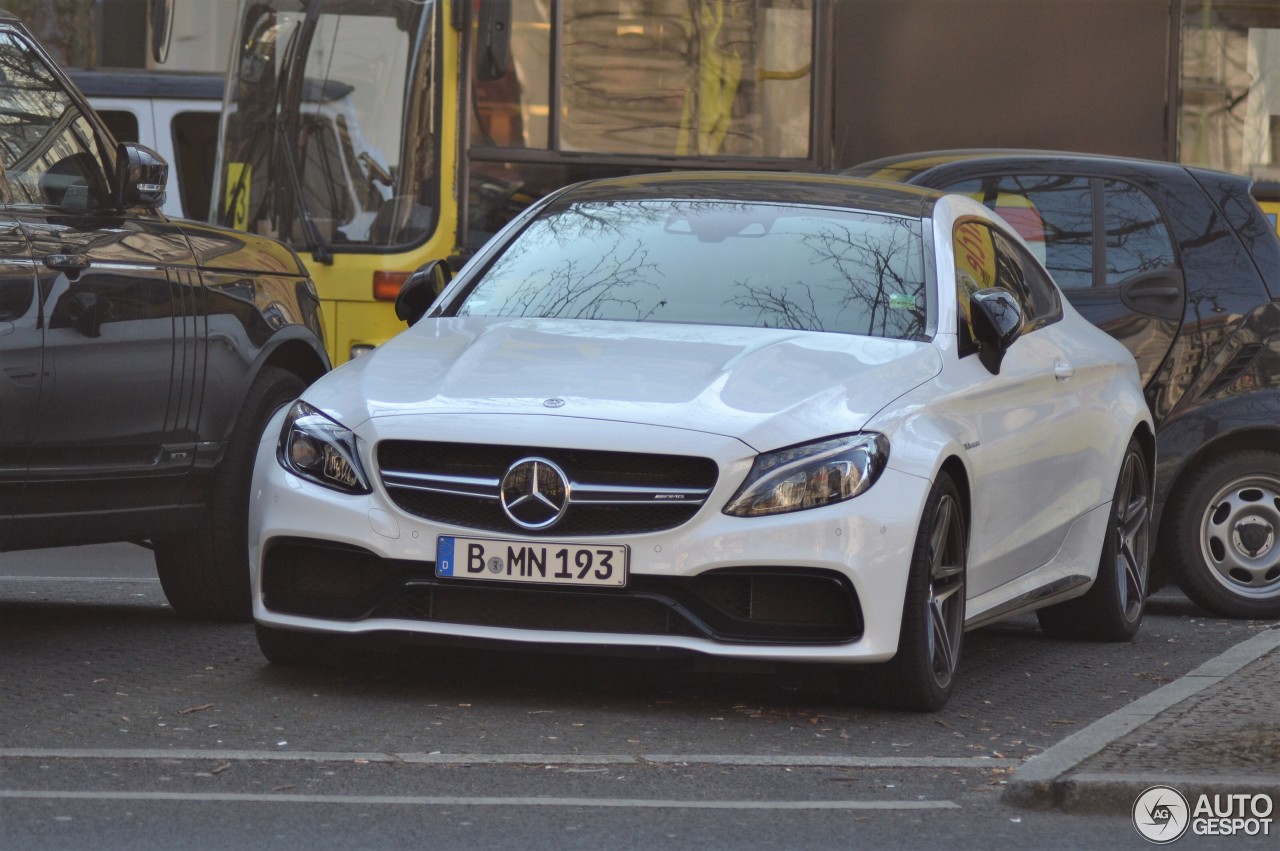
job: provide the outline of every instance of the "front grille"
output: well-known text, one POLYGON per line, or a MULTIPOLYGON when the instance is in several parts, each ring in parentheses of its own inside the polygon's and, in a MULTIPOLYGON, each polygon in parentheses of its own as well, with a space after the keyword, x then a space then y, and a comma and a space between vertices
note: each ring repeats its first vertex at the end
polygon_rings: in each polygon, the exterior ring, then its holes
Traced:
POLYGON ((424 519, 479 530, 540 536, 610 536, 661 531, 674 528, 690 520, 704 504, 717 480, 718 469, 713 460, 699 457, 531 447, 408 441, 384 441, 377 446, 379 473, 390 497, 400 509, 424 519), (529 528, 513 523, 500 502, 501 480, 511 466, 524 458, 543 458, 558 466, 569 479, 569 503, 559 520, 543 528, 529 528))
POLYGON ((831 571, 750 567, 716 570, 694 577, 631 576, 627 588, 570 588, 435 578, 434 563, 383 559, 359 547, 279 538, 267 548, 262 566, 266 608, 279 613, 351 621, 373 618, 571 632, 700 637, 722 642, 801 644, 848 642, 859 638, 863 628, 861 609, 854 590, 842 576, 831 571))

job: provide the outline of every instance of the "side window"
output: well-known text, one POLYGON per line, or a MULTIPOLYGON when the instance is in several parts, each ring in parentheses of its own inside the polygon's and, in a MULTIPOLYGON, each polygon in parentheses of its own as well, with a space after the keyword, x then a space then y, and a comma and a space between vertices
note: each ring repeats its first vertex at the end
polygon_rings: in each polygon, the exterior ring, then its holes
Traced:
POLYGON ((1015 257, 1022 275, 1022 281, 1026 294, 1027 322, 1024 326, 1024 332, 1050 324, 1062 318, 1062 304, 1059 290, 1045 273, 1041 265, 1018 246, 997 236, 997 251, 1009 251, 1015 257))
POLYGON ((1104 186, 1104 216, 1106 240, 1105 267, 1105 286, 1119 285, 1132 275, 1175 265, 1174 247, 1168 231, 1155 204, 1147 194, 1133 185, 1117 181, 1105 181, 1104 186))
POLYGON ((983 179, 979 188, 972 179, 950 186, 948 190, 970 194, 1005 219, 1024 240, 1062 289, 1093 287, 1093 236, 1094 222, 1092 189, 1088 178, 1065 175, 1007 175, 983 179))
POLYGON ((972 333, 971 316, 971 296, 978 291, 996 285, 996 256, 993 231, 980 221, 968 220, 956 224, 953 236, 953 248, 956 264, 956 275, 959 352, 961 357, 977 352, 977 346, 972 333))
POLYGON ((140 142, 138 117, 132 112, 122 109, 97 109, 97 114, 114 138, 120 142, 140 142))
POLYGON ((12 203, 20 205, 50 205, 73 210, 87 210, 105 206, 109 200, 109 186, 93 127, 76 106, 57 78, 30 47, 12 34, 0 33, 0 161, 7 173, 12 203))
POLYGON ((1011 241, 985 223, 969 219, 958 224, 954 233, 960 348, 961 357, 976 350, 970 323, 970 297, 974 292, 991 287, 1005 289, 1017 298, 1024 316, 1022 333, 1027 333, 1062 318, 1061 300, 1056 289, 1030 257, 1011 241))

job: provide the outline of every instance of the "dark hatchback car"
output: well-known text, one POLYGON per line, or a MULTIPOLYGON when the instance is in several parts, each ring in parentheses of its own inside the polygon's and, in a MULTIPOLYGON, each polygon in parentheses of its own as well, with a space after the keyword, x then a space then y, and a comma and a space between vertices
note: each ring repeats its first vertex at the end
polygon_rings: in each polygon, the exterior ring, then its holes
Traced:
POLYGON ((81 96, 15 17, 0 15, 0 551, 127 540, 152 547, 164 592, 179 614, 201 618, 247 619, 250 613, 247 555, 248 478, 264 420, 328 368, 315 289, 297 255, 280 243, 221 228, 167 218, 160 212, 168 166, 152 151, 139 145, 117 144, 81 96))
POLYGON ((1158 470, 1154 504, 1158 546, 1153 572, 1166 571, 1198 605, 1221 615, 1258 618, 1280 618, 1280 318, 1280 238, 1252 197, 1248 178, 1174 164, 1083 155, 1021 151, 944 151, 895 157, 866 163, 844 172, 970 194, 1001 214, 1034 249, 1077 311, 1127 345, 1136 357, 1157 428, 1158 470))

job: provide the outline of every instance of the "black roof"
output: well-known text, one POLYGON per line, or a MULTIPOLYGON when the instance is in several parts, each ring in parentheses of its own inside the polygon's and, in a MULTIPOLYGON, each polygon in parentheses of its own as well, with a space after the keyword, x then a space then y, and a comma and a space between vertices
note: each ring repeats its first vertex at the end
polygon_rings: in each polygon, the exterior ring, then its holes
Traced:
POLYGON ((594 180, 572 186, 557 196, 552 206, 560 207, 575 203, 626 200, 705 200, 780 203, 867 210, 914 217, 927 216, 942 193, 906 185, 863 180, 835 175, 795 173, 731 171, 682 172, 678 171, 594 180))
POLYGON ((158 98, 222 100, 226 75, 219 73, 156 71, 141 69, 97 68, 70 68, 65 71, 86 97, 158 98))
POLYGON ((1172 170, 1185 171, 1188 167, 1170 162, 1087 153, 1031 149, 976 148, 972 149, 950 149, 902 154, 869 161, 842 170, 840 174, 872 179, 880 179, 912 183, 924 183, 923 177, 936 170, 950 171, 970 165, 988 164, 999 160, 1001 168, 1008 168, 1011 164, 1048 166, 1052 164, 1069 165, 1077 170, 1086 169, 1104 174, 1121 166, 1128 172, 1167 173, 1172 170))

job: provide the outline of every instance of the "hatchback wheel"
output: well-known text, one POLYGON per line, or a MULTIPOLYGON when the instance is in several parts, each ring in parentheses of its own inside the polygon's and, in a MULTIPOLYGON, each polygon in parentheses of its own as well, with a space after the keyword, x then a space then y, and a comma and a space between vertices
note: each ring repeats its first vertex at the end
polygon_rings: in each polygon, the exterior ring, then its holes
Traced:
POLYGON ((1172 501, 1165 519, 1171 546, 1166 552, 1182 590, 1198 605, 1216 614, 1230 617, 1272 619, 1280 616, 1280 454, 1261 450, 1232 453, 1207 464, 1191 477, 1172 501))

